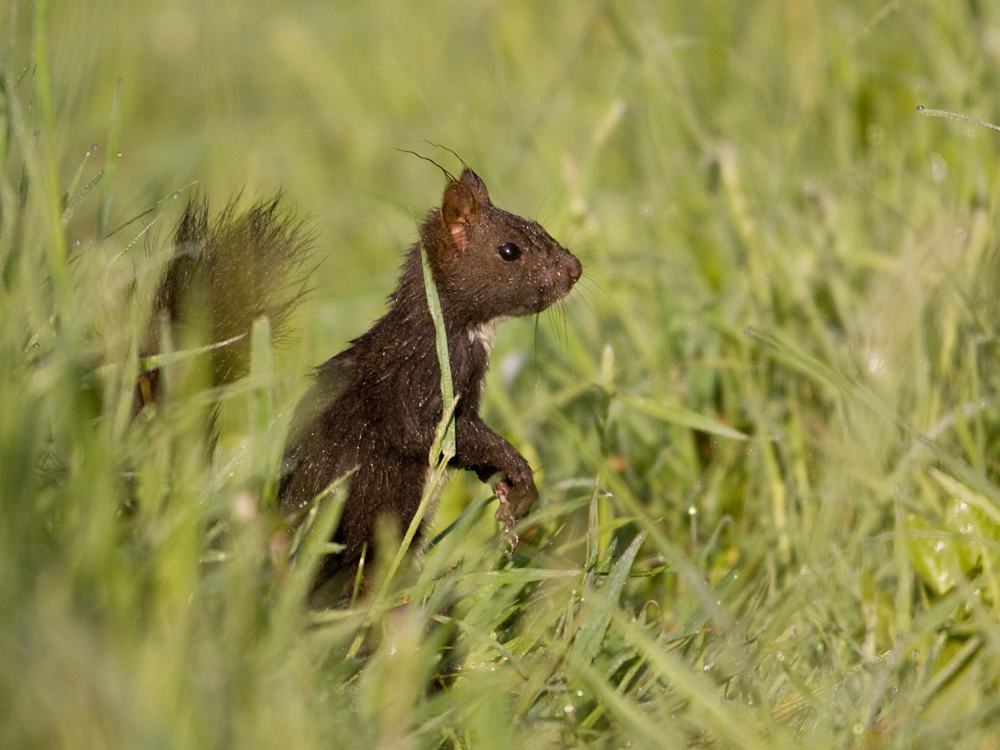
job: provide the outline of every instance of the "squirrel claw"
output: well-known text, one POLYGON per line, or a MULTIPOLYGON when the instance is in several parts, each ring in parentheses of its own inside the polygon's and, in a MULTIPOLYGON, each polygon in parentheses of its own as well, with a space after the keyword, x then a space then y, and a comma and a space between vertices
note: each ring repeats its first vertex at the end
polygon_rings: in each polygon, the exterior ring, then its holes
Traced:
POLYGON ((519 536, 512 530, 519 519, 525 515, 537 498, 537 491, 532 484, 525 492, 514 495, 514 489, 508 480, 500 480, 495 484, 494 491, 499 501, 499 506, 495 514, 496 520, 502 523, 501 538, 509 543, 512 554, 519 540, 519 536))

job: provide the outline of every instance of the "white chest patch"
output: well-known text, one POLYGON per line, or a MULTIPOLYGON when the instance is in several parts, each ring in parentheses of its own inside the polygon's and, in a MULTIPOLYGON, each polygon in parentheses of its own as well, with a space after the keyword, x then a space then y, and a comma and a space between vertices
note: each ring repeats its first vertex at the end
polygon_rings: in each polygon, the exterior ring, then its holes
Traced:
POLYGON ((488 355, 490 353, 495 341, 495 321, 492 321, 469 328, 467 332, 471 343, 479 342, 485 349, 488 355))

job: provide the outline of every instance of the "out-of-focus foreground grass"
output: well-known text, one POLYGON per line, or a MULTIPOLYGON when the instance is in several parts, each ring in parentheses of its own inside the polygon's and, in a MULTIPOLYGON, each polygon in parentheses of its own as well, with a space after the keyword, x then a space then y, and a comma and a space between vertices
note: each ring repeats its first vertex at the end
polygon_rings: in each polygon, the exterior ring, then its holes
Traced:
POLYGON ((860 746, 997 748, 1000 735, 1000 358, 1000 257, 996 227, 1000 133, 959 121, 920 116, 918 104, 1000 122, 1000 5, 986 2, 432 2, 410 5, 314 2, 12 2, 4 11, 0 125, 0 747, 739 747, 860 746), (335 353, 379 315, 417 221, 439 198, 443 180, 433 166, 394 149, 416 150, 457 170, 455 157, 431 143, 450 147, 485 178, 498 205, 539 219, 583 260, 587 277, 556 313, 502 325, 483 409, 538 470, 543 497, 513 558, 498 539, 486 488, 456 476, 447 487, 436 529, 458 521, 416 568, 403 571, 383 605, 312 614, 300 602, 308 571, 284 556, 270 486, 290 408, 309 368, 335 353), (208 399, 180 392, 155 420, 129 420, 131 389, 149 301, 181 205, 193 191, 223 202, 279 190, 314 224, 323 261, 295 324, 298 340, 269 356, 266 327, 257 330, 253 377, 224 393, 224 435, 211 461, 203 448, 208 399))

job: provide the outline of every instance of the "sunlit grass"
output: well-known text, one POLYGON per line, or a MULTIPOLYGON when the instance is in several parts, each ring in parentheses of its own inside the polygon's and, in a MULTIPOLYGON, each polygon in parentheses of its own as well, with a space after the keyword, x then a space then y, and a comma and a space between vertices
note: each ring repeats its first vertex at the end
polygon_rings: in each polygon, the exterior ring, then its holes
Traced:
MULTIPOLYGON (((405 10, 358 3, 62 3, 14 3, 4 11, 0 150, 0 747, 302 747, 803 746, 996 747, 1000 712, 1000 544, 997 188, 1000 134, 967 120, 921 116, 918 106, 1000 123, 1000 8, 979 4, 426 3, 405 10), (536 466, 542 497, 512 557, 499 538, 487 487, 455 475, 443 494, 434 533, 454 524, 416 564, 395 575, 389 599, 316 613, 301 605, 322 534, 291 561, 273 496, 273 468, 307 370, 338 351, 379 315, 417 221, 441 196, 438 170, 395 149, 417 150, 458 169, 436 142, 454 150, 485 178, 496 204, 540 220, 584 261, 585 277, 557 312, 501 325, 485 399, 486 418, 536 466), (266 195, 278 190, 316 225, 322 262, 294 323, 298 341, 272 351, 266 324, 255 329, 252 375, 211 398, 178 380, 155 419, 130 420, 132 389, 155 281, 183 203, 197 189, 220 208, 235 194, 266 195), (208 457, 204 425, 217 395, 224 401, 219 447, 208 457)), ((319 530, 337 521, 334 502, 312 520, 319 530)), ((383 576, 392 559, 370 561, 383 576)))

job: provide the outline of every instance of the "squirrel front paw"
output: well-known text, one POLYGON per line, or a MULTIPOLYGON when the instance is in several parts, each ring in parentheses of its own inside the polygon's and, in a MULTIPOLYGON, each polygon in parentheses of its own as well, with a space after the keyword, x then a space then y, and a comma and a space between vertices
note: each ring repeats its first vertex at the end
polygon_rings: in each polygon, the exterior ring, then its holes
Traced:
POLYGON ((530 474, 516 482, 506 479, 499 480, 494 487, 494 491, 499 501, 499 506, 494 517, 503 524, 501 536, 509 542, 512 552, 518 541, 518 535, 511 531, 517 521, 524 517, 538 498, 538 491, 530 474))

